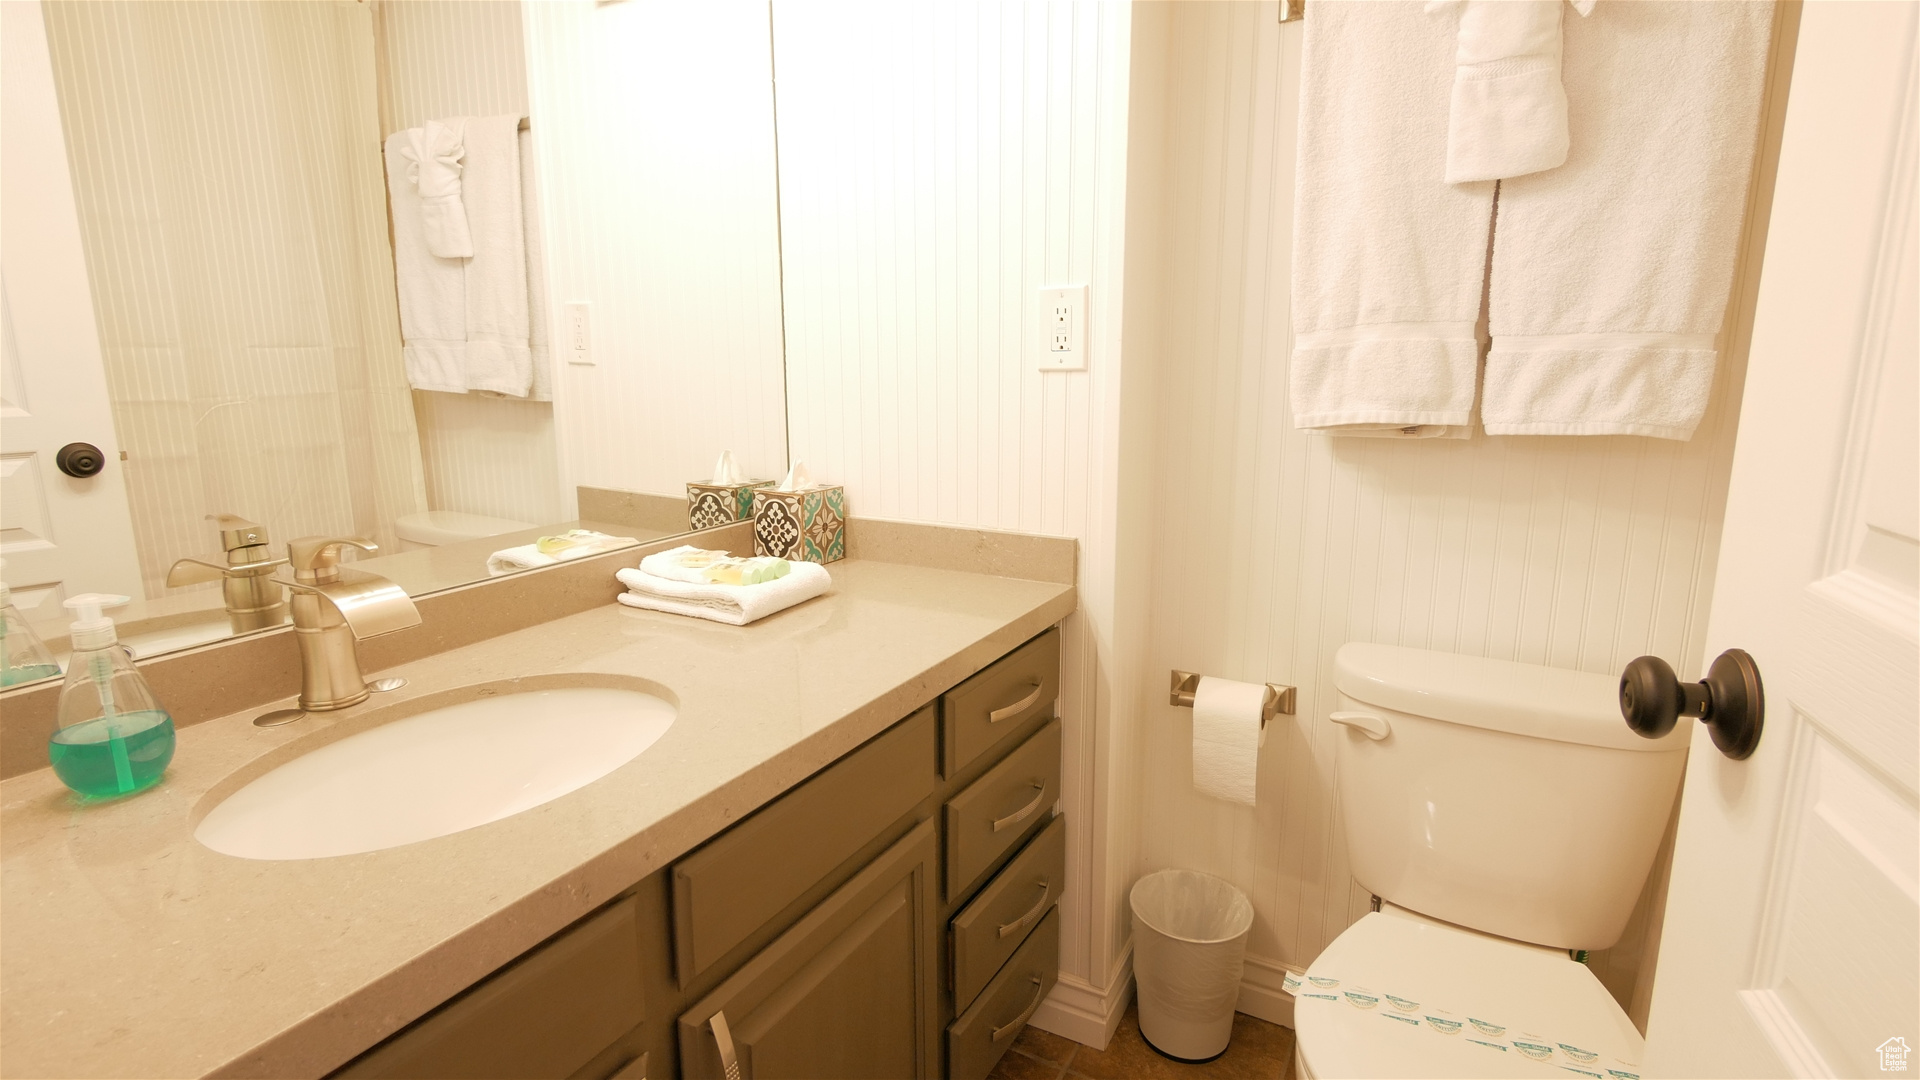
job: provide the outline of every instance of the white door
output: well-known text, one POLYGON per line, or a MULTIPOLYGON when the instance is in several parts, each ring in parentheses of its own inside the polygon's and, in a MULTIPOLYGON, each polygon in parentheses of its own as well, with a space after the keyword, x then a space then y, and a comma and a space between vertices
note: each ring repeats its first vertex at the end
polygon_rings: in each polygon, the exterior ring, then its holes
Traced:
POLYGON ((1648 1029, 1648 1076, 1876 1076, 1920 1072, 1920 831, 1916 825, 1920 548, 1916 277, 1916 49, 1920 4, 1813 2, 1803 7, 1707 642, 1707 656, 1742 647, 1756 659, 1766 688, 1765 732, 1755 755, 1730 761, 1695 727, 1648 1029))
POLYGON ((141 582, 101 356, 40 5, 0 1, 0 552, 16 603, 32 618, 59 616, 63 597, 92 590, 140 596, 141 582), (71 443, 90 443, 105 455, 105 470, 85 479, 66 475, 56 466, 57 451, 71 443))

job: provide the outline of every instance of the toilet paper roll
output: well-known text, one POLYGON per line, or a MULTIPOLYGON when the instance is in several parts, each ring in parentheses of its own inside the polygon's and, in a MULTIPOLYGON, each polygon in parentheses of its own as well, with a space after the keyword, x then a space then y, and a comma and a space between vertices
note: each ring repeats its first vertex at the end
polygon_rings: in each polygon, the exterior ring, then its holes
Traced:
POLYGON ((1264 685, 1202 676, 1196 688, 1193 709, 1192 779, 1195 789, 1205 795, 1249 806, 1254 806, 1258 752, 1266 737, 1260 720, 1266 689, 1264 685))

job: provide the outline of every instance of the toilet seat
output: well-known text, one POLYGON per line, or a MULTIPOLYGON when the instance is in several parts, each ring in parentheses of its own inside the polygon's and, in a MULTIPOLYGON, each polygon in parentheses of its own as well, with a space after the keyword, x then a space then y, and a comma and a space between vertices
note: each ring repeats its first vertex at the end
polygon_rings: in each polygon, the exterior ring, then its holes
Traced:
POLYGON ((1563 951, 1518 943, 1391 909, 1366 915, 1332 942, 1312 965, 1296 993, 1295 1020, 1299 1074, 1304 1077, 1596 1077, 1602 1080, 1637 1080, 1645 1041, 1600 981, 1563 951))
POLYGON ((444 510, 428 510, 400 516, 395 522, 395 534, 399 539, 426 546, 440 546, 534 528, 529 522, 444 510))

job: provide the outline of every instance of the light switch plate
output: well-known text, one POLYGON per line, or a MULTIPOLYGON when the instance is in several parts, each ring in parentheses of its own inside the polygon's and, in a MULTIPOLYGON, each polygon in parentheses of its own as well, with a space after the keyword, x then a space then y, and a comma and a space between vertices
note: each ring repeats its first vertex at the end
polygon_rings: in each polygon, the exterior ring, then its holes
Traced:
POLYGON ((563 348, 570 364, 593 365, 594 361, 591 346, 591 332, 590 303, 584 301, 564 303, 563 348))
POLYGON ((1087 369, 1087 307, 1088 287, 1083 285, 1042 289, 1041 294, 1042 331, 1040 345, 1040 367, 1042 371, 1081 371, 1087 369))

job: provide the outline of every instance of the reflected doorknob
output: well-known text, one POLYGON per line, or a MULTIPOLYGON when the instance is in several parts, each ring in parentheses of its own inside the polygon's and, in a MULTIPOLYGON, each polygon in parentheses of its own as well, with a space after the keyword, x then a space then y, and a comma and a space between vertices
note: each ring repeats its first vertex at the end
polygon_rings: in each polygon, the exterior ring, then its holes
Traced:
POLYGON ((1762 734, 1764 714, 1764 692, 1757 666, 1750 655, 1739 649, 1729 649, 1713 661, 1706 678, 1696 683, 1681 683, 1671 666, 1656 656, 1641 656, 1628 664, 1622 675, 1619 692, 1621 711, 1631 729, 1646 738, 1660 738, 1671 731, 1680 717, 1698 717, 1707 725, 1714 744, 1728 757, 1739 761, 1753 754, 1762 734))
POLYGON ((104 469, 106 461, 104 453, 96 446, 82 441, 65 445, 57 451, 55 461, 60 471, 74 478, 88 478, 96 475, 104 469))

